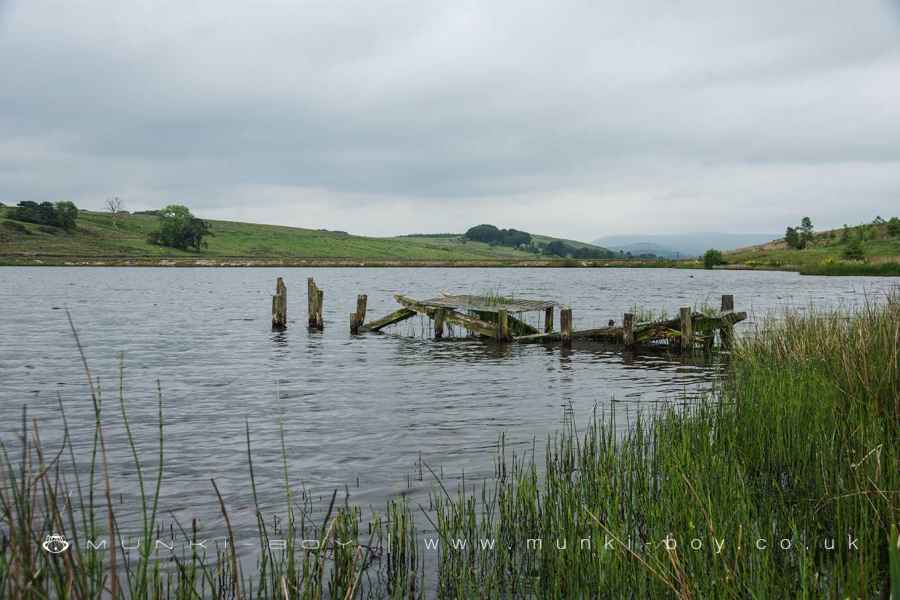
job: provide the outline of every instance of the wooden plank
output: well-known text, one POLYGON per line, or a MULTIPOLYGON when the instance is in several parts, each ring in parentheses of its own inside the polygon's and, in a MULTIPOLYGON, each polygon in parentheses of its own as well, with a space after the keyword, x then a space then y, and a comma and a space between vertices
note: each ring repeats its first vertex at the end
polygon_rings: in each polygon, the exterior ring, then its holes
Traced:
POLYGON ((404 307, 393 312, 377 320, 361 326, 360 331, 366 331, 373 332, 378 331, 388 326, 402 321, 415 316, 416 312, 404 307))
POLYGON ((545 309, 545 320, 544 333, 550 333, 553 331, 554 321, 554 307, 550 306, 545 309))
MULTIPOLYGON (((451 309, 445 309, 444 317, 445 321, 463 326, 466 329, 477 334, 492 338, 496 338, 497 332, 497 328, 495 324, 489 323, 468 315, 463 314, 451 309)), ((394 296, 398 303, 407 308, 421 314, 431 317, 436 309, 422 304, 415 300, 399 294, 394 296)))

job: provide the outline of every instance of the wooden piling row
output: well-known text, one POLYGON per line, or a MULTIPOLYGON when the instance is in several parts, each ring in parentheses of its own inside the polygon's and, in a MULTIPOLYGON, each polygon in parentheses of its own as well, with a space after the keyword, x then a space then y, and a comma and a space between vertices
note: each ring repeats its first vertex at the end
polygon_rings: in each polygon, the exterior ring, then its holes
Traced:
POLYGON ((287 291, 282 277, 278 277, 276 283, 276 293, 272 297, 272 330, 283 330, 287 328, 287 291))
MULTIPOLYGON (((544 333, 538 333, 538 329, 509 314, 509 308, 467 308, 465 304, 452 308, 438 301, 418 301, 399 294, 394 296, 402 308, 376 321, 365 323, 367 311, 367 295, 361 293, 357 298, 356 311, 349 315, 351 334, 355 335, 365 331, 376 331, 419 314, 433 319, 434 339, 443 339, 446 324, 450 323, 464 327, 472 334, 502 342, 541 343, 558 341, 565 347, 571 346, 573 338, 620 343, 628 350, 638 345, 666 341, 670 347, 690 354, 701 344, 704 351, 711 351, 718 331, 722 349, 731 350, 734 338, 734 325, 747 318, 746 312, 734 312, 734 295, 721 295, 721 310, 717 316, 692 311, 691 307, 680 307, 678 318, 636 323, 634 313, 624 313, 622 327, 616 327, 611 319, 607 327, 577 331, 573 330, 572 308, 565 306, 560 308, 560 331, 554 332, 554 306, 537 306, 545 314, 544 333)), ((324 326, 323 312, 324 293, 310 276, 307 281, 308 290, 308 322, 311 329, 322 330, 324 326)), ((277 277, 275 293, 272 297, 272 330, 283 330, 287 328, 287 291, 282 277, 277 277)))

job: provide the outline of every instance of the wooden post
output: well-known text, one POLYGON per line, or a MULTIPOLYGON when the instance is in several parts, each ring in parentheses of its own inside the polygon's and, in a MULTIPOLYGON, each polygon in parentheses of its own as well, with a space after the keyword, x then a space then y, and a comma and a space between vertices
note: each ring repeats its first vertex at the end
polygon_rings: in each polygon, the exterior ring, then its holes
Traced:
POLYGON ((350 324, 351 334, 358 334, 364 323, 367 309, 367 295, 357 295, 357 305, 355 313, 350 313, 350 324))
MULTIPOLYGON (((720 331, 720 335, 721 345, 723 349, 730 350, 733 345, 733 324, 729 321, 724 321, 720 331)), ((721 300, 721 313, 730 312, 734 310, 734 299, 733 295, 722 295, 721 300)))
POLYGON ((498 318, 497 335, 497 341, 504 342, 510 341, 508 311, 504 308, 500 308, 497 314, 498 318))
POLYGON ((554 308, 555 307, 551 306, 545 309, 545 324, 544 333, 550 333, 553 331, 554 321, 554 308))
POLYGON ((734 311, 734 295, 722 295, 721 300, 721 312, 734 311))
POLYGON ((445 312, 442 310, 436 310, 433 317, 434 333, 434 339, 440 339, 443 337, 445 316, 445 312))
POLYGON ((689 352, 693 351, 693 344, 692 309, 689 307, 680 307, 680 314, 681 340, 681 350, 684 352, 689 352))
POLYGON ((561 344, 566 347, 571 346, 572 334, 572 311, 570 307, 565 306, 560 309, 560 316, 561 344))
POLYGON ((317 288, 316 313, 316 323, 315 325, 317 329, 322 330, 324 327, 323 312, 324 298, 324 291, 317 288))
POLYGON ((307 280, 308 294, 308 323, 309 327, 316 327, 316 316, 317 312, 316 307, 316 303, 318 299, 317 287, 313 278, 309 277, 307 280))
POLYGON ((625 313, 623 316, 623 345, 627 348, 631 348, 635 345, 634 328, 634 314, 630 313, 625 313))
POLYGON ((283 330, 287 328, 287 317, 286 313, 287 309, 286 287, 282 277, 278 277, 276 283, 276 292, 272 299, 272 326, 273 330, 283 330))

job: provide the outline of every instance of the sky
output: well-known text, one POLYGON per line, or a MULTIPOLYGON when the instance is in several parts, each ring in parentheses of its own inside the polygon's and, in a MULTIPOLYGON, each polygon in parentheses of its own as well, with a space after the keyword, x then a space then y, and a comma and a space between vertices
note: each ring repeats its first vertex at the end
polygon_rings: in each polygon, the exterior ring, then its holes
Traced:
POLYGON ((101 209, 106 198, 119 196, 130 211, 183 203, 202 217, 342 230, 369 235, 460 231, 481 222, 581 240, 616 234, 705 231, 778 232, 808 215, 820 229, 900 214, 900 0, 732 1, 532 2, 527 0, 368 2, 241 1, 0 0, 0 202, 73 200, 82 208, 101 209))

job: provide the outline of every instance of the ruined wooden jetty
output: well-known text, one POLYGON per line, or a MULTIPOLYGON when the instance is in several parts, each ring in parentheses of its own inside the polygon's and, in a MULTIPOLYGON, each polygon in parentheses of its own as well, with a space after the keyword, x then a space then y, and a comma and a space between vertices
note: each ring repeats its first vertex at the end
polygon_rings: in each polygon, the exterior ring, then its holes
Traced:
POLYGON ((361 323, 359 312, 351 315, 351 328, 358 332, 376 332, 417 315, 428 317, 434 322, 434 338, 442 339, 446 323, 460 326, 473 335, 502 342, 533 343, 559 343, 566 346, 577 340, 588 340, 619 345, 629 348, 649 345, 664 346, 688 353, 698 348, 711 349, 717 337, 722 347, 730 349, 735 324, 748 318, 745 312, 734 312, 733 295, 722 296, 721 310, 715 313, 693 311, 690 307, 682 307, 677 318, 638 322, 632 313, 624 313, 621 325, 610 324, 605 327, 579 330, 573 329, 572 308, 560 306, 560 330, 554 331, 554 312, 558 304, 552 301, 491 296, 459 295, 446 295, 421 301, 398 293, 394 298, 401 307, 395 311, 370 323, 361 323), (525 321, 523 315, 532 312, 543 313, 543 331, 525 321))

